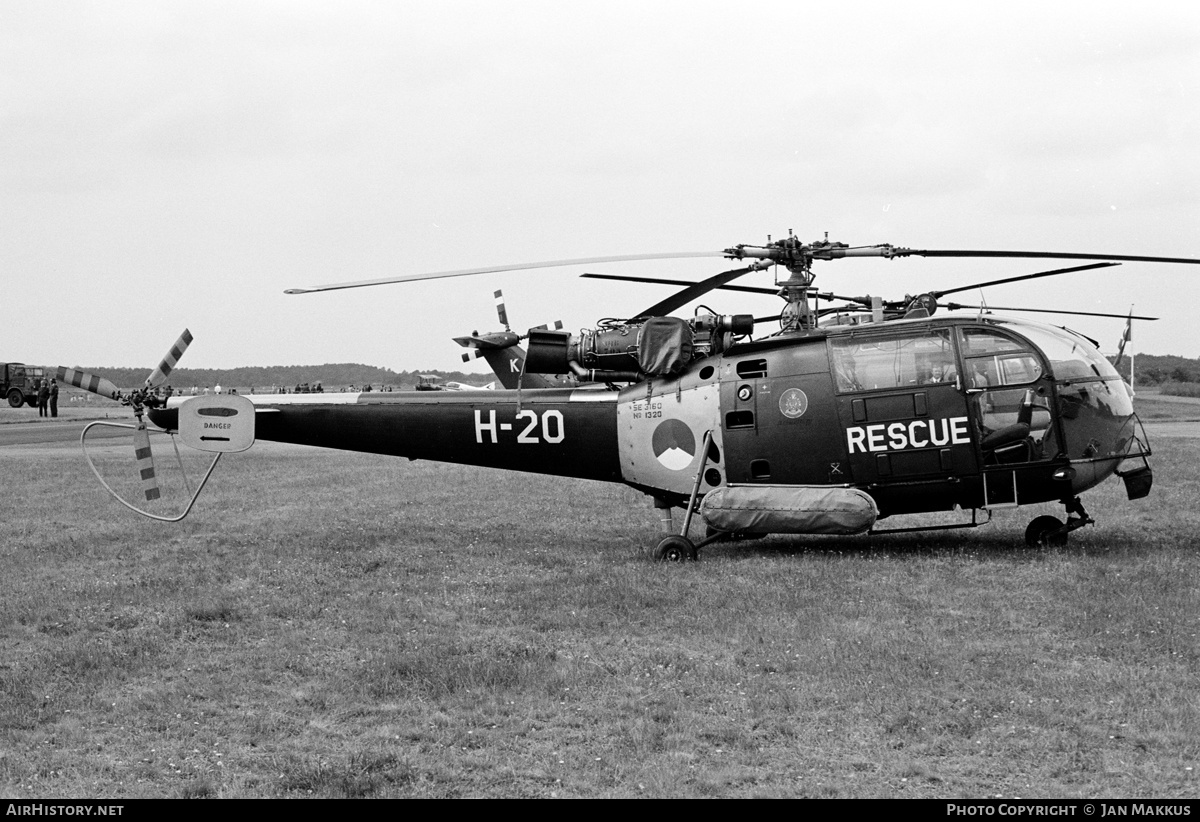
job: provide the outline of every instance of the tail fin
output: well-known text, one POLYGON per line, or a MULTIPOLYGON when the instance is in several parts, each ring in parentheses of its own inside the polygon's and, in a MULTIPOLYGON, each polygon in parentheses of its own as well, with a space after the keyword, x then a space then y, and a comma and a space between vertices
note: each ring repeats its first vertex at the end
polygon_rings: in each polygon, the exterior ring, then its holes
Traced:
MULTIPOLYGON (((569 382, 541 374, 527 373, 522 377, 525 363, 526 351, 514 341, 510 345, 501 346, 482 344, 471 344, 463 342, 464 338, 455 339, 473 350, 462 354, 464 363, 479 357, 483 357, 495 374, 502 386, 507 389, 526 388, 544 388, 561 387, 569 382)), ((484 342, 486 338, 472 338, 475 343, 484 342)))
MULTIPOLYGON (((462 355, 464 364, 482 356, 490 366, 500 382, 506 389, 527 388, 550 388, 573 385, 571 378, 560 378, 537 374, 524 374, 526 352, 518 343, 524 337, 516 334, 510 328, 502 291, 496 289, 494 296, 498 318, 505 331, 481 334, 474 332, 468 336, 454 338, 455 342, 469 350, 462 355)), ((552 324, 555 329, 560 329, 564 326, 560 320, 552 324)), ((546 329, 550 325, 541 325, 537 329, 546 329)))

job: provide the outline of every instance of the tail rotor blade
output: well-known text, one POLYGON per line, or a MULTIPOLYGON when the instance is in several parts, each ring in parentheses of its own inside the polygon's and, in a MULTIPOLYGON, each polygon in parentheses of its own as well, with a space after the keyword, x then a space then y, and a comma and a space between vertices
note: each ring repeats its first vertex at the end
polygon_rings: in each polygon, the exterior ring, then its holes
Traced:
POLYGON ((109 399, 120 400, 121 392, 113 383, 105 378, 85 372, 60 366, 56 370, 56 378, 59 382, 79 388, 109 399))
POLYGON ((136 464, 144 495, 147 501, 152 501, 160 498, 160 491, 158 486, 149 438, 145 425, 141 424, 134 430, 134 440, 136 464))
POLYGON ((147 379, 145 383, 147 387, 154 387, 164 383, 194 338, 186 328, 155 370, 147 379))
POLYGON ((496 290, 494 293, 496 307, 499 321, 506 331, 511 329, 510 327, 506 312, 505 304, 501 290, 496 290))

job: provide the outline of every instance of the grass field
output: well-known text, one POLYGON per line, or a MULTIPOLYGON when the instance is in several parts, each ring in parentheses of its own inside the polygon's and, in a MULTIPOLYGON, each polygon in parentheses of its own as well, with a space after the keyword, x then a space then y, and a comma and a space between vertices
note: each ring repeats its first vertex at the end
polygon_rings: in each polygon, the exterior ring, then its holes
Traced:
MULTIPOLYGON (((178 526, 144 521, 117 505, 98 487, 75 445, 2 448, 0 652, 0 794, 9 797, 527 797, 1195 797, 1200 791, 1200 603, 1200 438, 1168 437, 1155 441, 1155 489, 1148 499, 1129 503, 1116 479, 1084 497, 1099 525, 1075 532, 1067 549, 1027 549, 1021 538, 1028 520, 1059 505, 999 512, 991 525, 977 530, 856 539, 777 539, 706 549, 700 563, 666 567, 651 560, 657 517, 642 497, 622 487, 260 443, 250 453, 225 458, 193 514, 178 526)), ((1197 411, 1185 405, 1157 410, 1165 419, 1197 411)))

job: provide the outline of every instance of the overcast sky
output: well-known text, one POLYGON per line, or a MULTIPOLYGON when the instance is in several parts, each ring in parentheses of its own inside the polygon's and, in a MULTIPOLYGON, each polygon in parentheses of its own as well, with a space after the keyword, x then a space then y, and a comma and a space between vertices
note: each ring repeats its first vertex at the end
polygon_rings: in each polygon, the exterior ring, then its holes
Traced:
MULTIPOLYGON (((733 266, 718 258, 539 270, 288 297, 284 288, 498 264, 605 255, 712 250, 786 235, 923 248, 1011 249, 1200 257, 1200 6, 1184 3, 967 3, 541 2, 80 2, 0 0, 0 262, 3 314, 0 359, 81 366, 153 366, 186 325, 197 338, 181 364, 195 368, 358 361, 400 370, 461 367, 454 335, 497 328, 491 292, 502 287, 515 328, 560 319, 574 330, 609 316, 628 316, 668 295, 664 287, 579 280, 581 271, 699 279, 733 266)), ((1131 265, 987 290, 991 304, 1153 314, 1163 320, 1134 325, 1134 351, 1200 357, 1200 266, 1131 265)), ((832 261, 816 268, 820 288, 888 297, 1059 267, 1062 262, 909 259, 832 261)), ((721 312, 770 313, 777 299, 717 292, 702 301, 721 312)), ((1124 321, 1054 317, 1115 349, 1124 321)), ((767 272, 745 284, 770 285, 767 272)))

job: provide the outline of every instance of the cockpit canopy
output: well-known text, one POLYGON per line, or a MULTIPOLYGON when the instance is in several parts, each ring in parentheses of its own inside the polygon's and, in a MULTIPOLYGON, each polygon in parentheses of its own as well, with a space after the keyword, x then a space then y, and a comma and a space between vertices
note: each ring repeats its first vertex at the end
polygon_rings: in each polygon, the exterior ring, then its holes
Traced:
POLYGON ((995 325, 1010 329, 1028 339, 1042 352, 1049 363, 1051 374, 1056 381, 1070 381, 1096 379, 1121 379, 1113 365, 1086 339, 1068 330, 1027 321, 1020 322, 997 320, 995 325))
POLYGON ((830 335, 830 346, 839 392, 897 389, 915 385, 957 382, 960 376, 964 387, 971 389, 1032 384, 1047 376, 1059 382, 1077 382, 1083 380, 1121 380, 1113 365, 1084 338, 1066 330, 1035 323, 990 318, 979 325, 960 325, 956 344, 953 327, 889 327, 882 334, 876 328, 865 334, 830 335))

